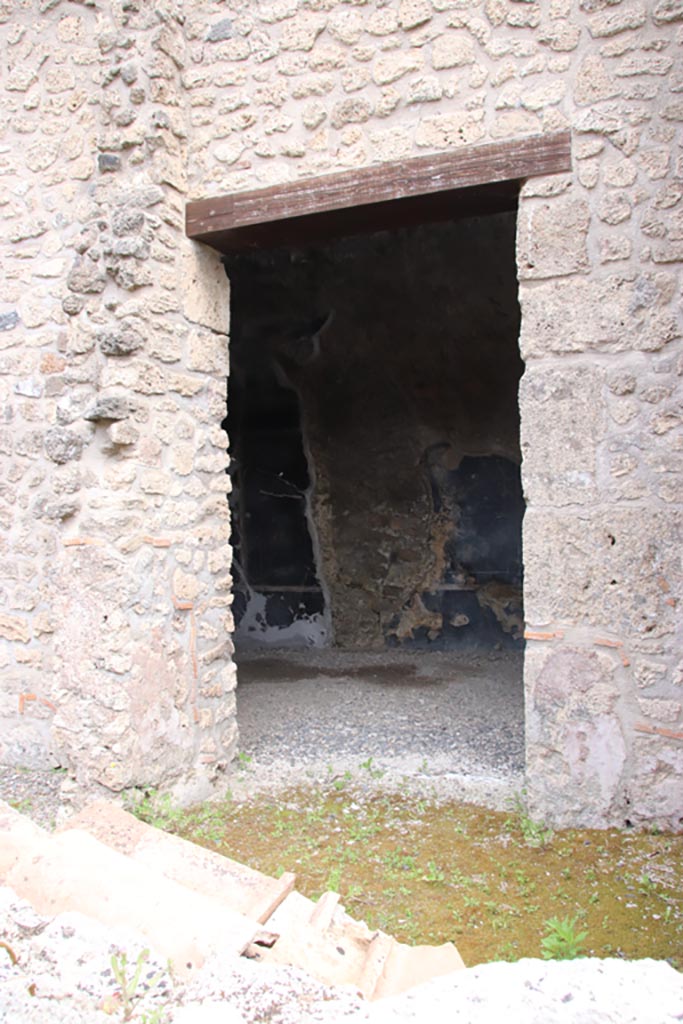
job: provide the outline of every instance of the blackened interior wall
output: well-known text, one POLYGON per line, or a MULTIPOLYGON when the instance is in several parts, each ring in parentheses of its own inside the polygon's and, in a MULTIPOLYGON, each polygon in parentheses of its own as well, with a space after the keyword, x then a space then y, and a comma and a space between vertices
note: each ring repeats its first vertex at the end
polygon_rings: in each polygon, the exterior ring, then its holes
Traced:
POLYGON ((231 442, 237 465, 235 514, 242 548, 262 550, 256 573, 252 554, 235 603, 238 621, 251 596, 253 608, 242 620, 251 636, 264 633, 252 614, 257 591, 261 621, 272 632, 295 620, 313 623, 305 642, 333 641, 343 647, 520 643, 522 628, 521 492, 517 388, 522 369, 518 348, 519 316, 515 267, 515 215, 500 214, 329 243, 300 251, 282 250, 242 255, 227 261, 232 290, 231 442), (284 506, 279 518, 272 501, 279 472, 284 506), (277 591, 286 578, 302 589, 277 591), (280 553, 268 563, 267 553, 278 545, 280 553))

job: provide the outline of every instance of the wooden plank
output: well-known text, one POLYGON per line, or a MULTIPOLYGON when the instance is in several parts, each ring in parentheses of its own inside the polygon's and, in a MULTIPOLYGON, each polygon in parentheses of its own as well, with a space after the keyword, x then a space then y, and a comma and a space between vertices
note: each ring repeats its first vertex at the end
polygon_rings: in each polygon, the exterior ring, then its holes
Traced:
POLYGON ((241 229, 241 245, 245 244, 245 229, 275 222, 376 205, 500 182, 520 181, 528 177, 567 171, 571 168, 570 133, 562 132, 505 142, 463 147, 455 151, 374 165, 365 168, 291 182, 283 185, 213 197, 188 203, 186 210, 186 234, 191 238, 215 244, 215 236, 228 234, 241 229))
POLYGON ((386 230, 392 230, 434 222, 448 221, 485 214, 516 210, 520 182, 512 181, 483 186, 477 186, 343 209, 214 232, 200 240, 226 255, 246 249, 270 248, 325 243, 332 239, 386 230))

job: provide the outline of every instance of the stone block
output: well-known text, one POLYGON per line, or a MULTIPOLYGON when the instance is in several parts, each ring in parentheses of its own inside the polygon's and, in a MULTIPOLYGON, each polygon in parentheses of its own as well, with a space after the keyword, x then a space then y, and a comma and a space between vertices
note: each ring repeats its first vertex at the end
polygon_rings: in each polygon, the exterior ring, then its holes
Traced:
POLYGON ((679 579, 678 558, 681 545, 681 512, 672 508, 648 510, 645 524, 642 508, 621 506, 612 508, 583 508, 575 511, 528 508, 524 522, 525 606, 527 621, 534 623, 556 622, 590 626, 622 639, 645 637, 652 641, 673 636, 677 627, 676 588, 679 579), (670 590, 663 589, 662 580, 670 590))
POLYGON ((601 396, 602 382, 601 372, 591 367, 551 368, 529 366, 521 382, 519 395, 521 422, 522 477, 526 498, 531 507, 538 504, 559 506, 594 502, 597 496, 596 450, 603 433, 605 414, 601 396))
POLYGON ((131 414, 131 406, 129 400, 123 396, 113 395, 99 397, 93 406, 82 415, 84 419, 95 422, 104 421, 115 421, 124 420, 131 414))
POLYGON ((214 333, 196 332, 190 336, 188 344, 187 370, 216 373, 227 377, 229 369, 228 337, 223 333, 219 334, 214 333))
POLYGON ((386 54, 376 60, 373 66, 373 79, 377 85, 388 85, 400 78, 408 72, 421 70, 423 63, 423 58, 419 52, 409 51, 395 51, 386 54))
POLYGON ((680 336, 682 329, 674 313, 669 311, 669 303, 672 297, 668 275, 639 275, 580 278, 536 283, 532 286, 522 285, 520 289, 522 316, 520 346, 524 359, 552 354, 588 351, 602 352, 645 351, 658 351, 680 336))
POLYGON ((196 243, 186 242, 181 252, 182 295, 183 314, 189 321, 222 333, 226 332, 229 322, 229 288, 227 278, 218 253, 196 243))
POLYGON ((429 0, 401 0, 398 15, 400 24, 402 28, 408 30, 419 26, 431 20, 433 13, 433 9, 429 0))
POLYGON ((55 427, 46 432, 44 441, 46 455, 54 462, 61 464, 80 458, 84 443, 81 437, 73 432, 60 427, 55 427))
POLYGON ((448 69, 474 63, 475 59, 475 49, 474 44, 470 38, 458 35, 453 32, 438 37, 434 42, 432 48, 432 65, 437 70, 448 69))
POLYGON ((332 127, 338 129, 349 123, 364 123, 368 121, 372 113, 372 107, 367 101, 353 98, 345 100, 337 104, 332 108, 331 115, 331 123, 332 127))
POLYGON ((97 264, 88 258, 77 257, 67 277, 67 286, 72 292, 88 294, 100 294, 106 286, 106 278, 97 264))
POLYGON ((0 612, 0 637, 6 640, 25 644, 29 642, 31 638, 31 631, 29 623, 25 618, 0 612))
POLYGON ((354 10, 342 10, 331 13, 327 27, 328 34, 339 41, 349 45, 353 45, 358 42, 363 31, 363 20, 360 14, 354 10))
POLYGON ((589 16, 588 21, 588 28, 591 35, 595 38, 608 37, 616 35, 622 32, 639 28, 645 23, 647 15, 644 4, 639 2, 622 5, 618 10, 601 10, 589 16))
POLYGON ((656 25, 661 26, 679 21, 683 21, 683 3, 679 0, 660 0, 655 5, 652 16, 656 25))
POLYGON ((450 148, 479 141, 484 136, 483 117, 483 111, 458 111, 448 114, 439 114, 421 119, 415 131, 415 144, 419 147, 438 149, 450 148))
POLYGON ((587 237, 590 218, 589 206, 585 200, 562 194, 543 204, 533 200, 525 201, 520 205, 518 231, 518 266, 520 279, 539 279, 587 272, 589 268, 587 237))
POLYGON ((596 54, 588 54, 582 60, 577 73, 574 89, 574 99, 577 104, 587 105, 614 97, 620 93, 620 86, 609 73, 604 60, 596 54))

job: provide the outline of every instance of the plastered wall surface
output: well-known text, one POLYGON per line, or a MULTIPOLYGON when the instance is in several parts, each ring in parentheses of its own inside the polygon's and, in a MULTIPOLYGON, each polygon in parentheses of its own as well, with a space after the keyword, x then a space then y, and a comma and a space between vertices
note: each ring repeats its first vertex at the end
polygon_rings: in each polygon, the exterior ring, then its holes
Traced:
POLYGON ((524 374, 520 390, 525 563, 527 764, 532 807, 557 822, 679 824, 682 814, 683 741, 680 595, 681 411, 681 261, 683 257, 683 4, 678 0, 297 0, 149 3, 142 0, 0 0, 0 213, 3 243, 0 282, 0 638, 0 757, 16 764, 65 764, 79 786, 165 785, 183 797, 208 791, 233 753, 236 739, 230 633, 230 559, 224 416, 230 294, 216 254, 183 238, 185 201, 389 160, 569 128, 572 134, 573 171, 526 182, 520 197, 517 250, 524 374))

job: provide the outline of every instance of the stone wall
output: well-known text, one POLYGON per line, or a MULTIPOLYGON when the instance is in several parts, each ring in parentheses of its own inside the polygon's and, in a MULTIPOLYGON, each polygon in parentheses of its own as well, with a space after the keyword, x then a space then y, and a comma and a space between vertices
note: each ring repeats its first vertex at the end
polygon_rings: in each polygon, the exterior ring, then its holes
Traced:
POLYGON ((242 0, 145 3, 141 0, 1 0, 0 211, 4 231, 0 316, 2 431, 0 636, 3 680, 0 739, 5 760, 66 764, 83 785, 200 785, 230 758, 235 740, 229 630, 230 585, 224 437, 218 425, 225 399, 228 296, 215 255, 183 240, 184 201, 484 141, 571 128, 573 173, 527 181, 520 199, 518 249, 524 376, 520 392, 525 518, 527 757, 532 806, 557 821, 679 823, 682 813, 680 546, 681 297, 683 154, 681 149, 683 8, 679 0, 242 0))
POLYGON ((187 121, 182 79, 185 43, 180 25, 169 4, 14 2, 0 4, 2 35, 2 132, 0 204, 4 238, 0 314, 2 434, 0 634, 3 638, 0 755, 14 764, 64 764, 82 786, 175 785, 179 793, 201 792, 230 758, 235 745, 234 670, 230 661, 230 583, 225 464, 227 438, 219 427, 226 391, 228 294, 219 259, 183 238, 187 121))

